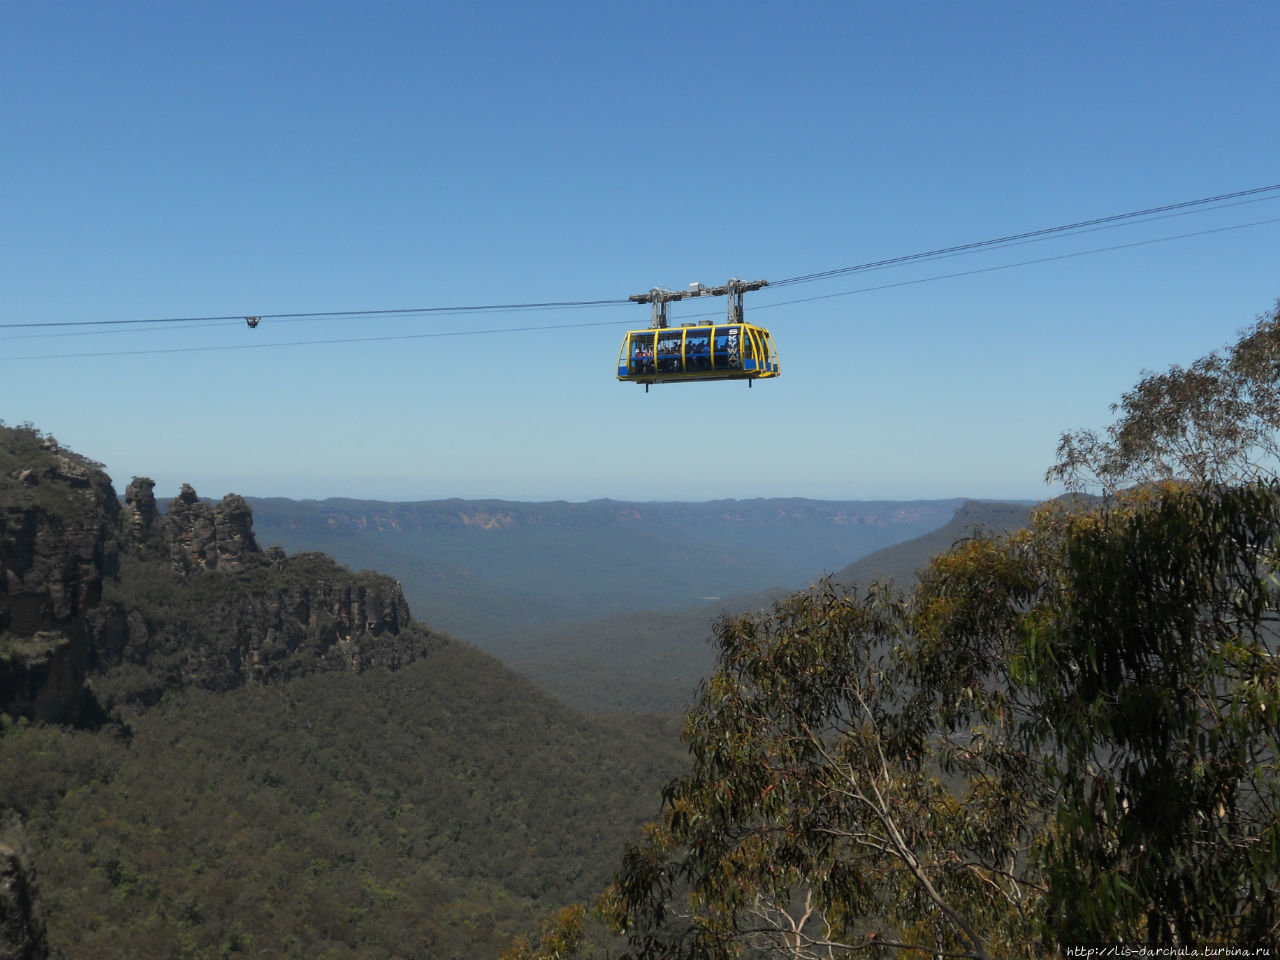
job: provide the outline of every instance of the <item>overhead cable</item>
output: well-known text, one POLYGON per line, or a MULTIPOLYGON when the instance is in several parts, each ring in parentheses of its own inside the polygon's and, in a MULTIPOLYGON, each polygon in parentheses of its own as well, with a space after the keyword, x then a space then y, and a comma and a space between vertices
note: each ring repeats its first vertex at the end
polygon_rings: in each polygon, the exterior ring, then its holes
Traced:
MULTIPOLYGON (((630 302, 626 298, 613 300, 590 300, 503 304, 348 310, 320 312, 262 313, 253 315, 257 320, 322 319, 354 319, 381 316, 406 316, 432 314, 469 314, 624 305, 630 302)), ((248 314, 110 320, 0 323, 0 328, 79 327, 201 323, 221 321, 246 321, 248 314)))
MULTIPOLYGON (((243 350, 320 345, 365 343, 450 337, 472 336, 610 326, 632 326, 633 320, 620 320, 429 332, 425 333, 285 341, 273 341, 242 344, 199 346, 16 356, 1 359, 16 360, 41 360, 204 352, 209 351, 243 350)), ((967 276, 1177 240, 1270 224, 1280 223, 1280 217, 1262 220, 1062 254, 866 287, 835 293, 755 305, 752 310, 759 310, 967 276)), ((719 315, 714 313, 688 314, 692 318, 719 315)))
POLYGON ((888 283, 830 294, 754 305, 754 311, 775 307, 908 286, 945 279, 952 279, 1032 265, 1051 262, 1182 239, 1232 231, 1254 226, 1280 223, 1280 217, 1239 224, 1091 249, 942 274, 888 283))
MULTIPOLYGON (((424 315, 455 315, 534 310, 565 309, 628 305, 629 299, 599 299, 479 305, 442 306, 310 312, 268 313, 135 319, 0 323, 0 329, 17 329, 185 324, 245 320, 251 315, 257 319, 294 320, 348 319, 424 315)), ((995 248, 1007 245, 1113 225, 1177 211, 1190 211, 1248 197, 1273 198, 1262 196, 1280 191, 1280 184, 1274 184, 1057 226, 823 271, 771 282, 770 286, 776 288, 909 263, 995 248)))
POLYGON ((592 322, 540 325, 488 329, 432 332, 409 334, 288 341, 273 341, 250 343, 112 351, 82 352, 84 353, 34 355, 6 358, 16 360, 85 358, 204 352, 211 351, 255 350, 286 347, 383 342, 448 337, 474 336, 601 326, 620 326, 620 321, 596 321, 592 322))
MULTIPOLYGON (((771 282, 771 289, 918 262, 922 262, 1114 227, 1125 223, 1144 222, 1276 198, 1280 183, 1077 222, 808 274, 771 282)), ((251 316, 253 320, 299 321, 474 314, 609 307, 631 304, 629 299, 603 299, 311 312, 261 313, 251 316)), ((610 321, 402 335, 260 343, 220 347, 206 346, 128 351, 35 355, 8 359, 49 359, 200 351, 207 349, 234 349, 333 343, 347 343, 446 336, 480 335, 542 329, 619 325, 610 321)), ((827 295, 756 305, 755 310, 1006 269, 1277 222, 1273 219, 1211 229, 953 273, 915 279, 827 295)), ((18 335, 5 338, 87 335, 90 328, 115 328, 99 332, 121 332, 140 325, 167 325, 166 330, 182 325, 206 326, 251 318, 238 315, 174 317, 125 320, 97 320, 0 323, 0 329, 74 329, 64 333, 18 335)))
POLYGON ((775 287, 806 282, 951 254, 976 251, 1029 239, 1082 230, 1086 228, 1132 220, 1177 210, 1181 210, 1280 190, 1280 184, 1272 185, 1155 207, 1016 234, 994 239, 974 242, 809 274, 771 282, 771 286, 775 287))
POLYGON ((1010 235, 1005 237, 969 243, 814 273, 771 282, 771 286, 776 287, 806 282, 951 254, 975 251, 1039 237, 1084 230, 1086 228, 1132 220, 1177 210, 1182 210, 1245 197, 1280 191, 1280 184, 1276 184, 1141 210, 1010 235))

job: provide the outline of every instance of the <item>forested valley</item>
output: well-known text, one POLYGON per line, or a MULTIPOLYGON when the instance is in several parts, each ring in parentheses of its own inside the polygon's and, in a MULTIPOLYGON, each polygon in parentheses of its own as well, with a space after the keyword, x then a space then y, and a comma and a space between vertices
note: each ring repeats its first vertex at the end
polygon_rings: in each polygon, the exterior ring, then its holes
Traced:
POLYGON ((400 503, 338 499, 307 501, 247 498, 260 540, 281 544, 288 552, 322 551, 354 569, 369 568, 398 578, 416 619, 483 649, 569 704, 591 711, 680 712, 711 668, 710 623, 726 610, 753 609, 868 555, 937 530, 964 507, 964 501, 816 501, 797 498, 710 501, 705 503, 597 501, 532 503, 452 500, 400 503))
POLYGON ((660 788, 684 766, 673 717, 587 715, 558 702, 478 649, 418 625, 393 579, 344 569, 325 555, 259 548, 247 503, 233 495, 211 505, 187 488, 160 514, 148 479, 134 479, 120 504, 101 467, 29 427, 0 427, 0 534, 6 589, 0 596, 0 937, 8 957, 493 957, 551 904, 585 897, 607 880, 618 842, 656 814, 660 788))
MULTIPOLYGON (((807 588, 752 592, 664 614, 671 637, 710 633, 703 680, 684 714, 636 712, 634 699, 611 702, 596 679, 573 707, 474 646, 417 622, 395 578, 347 569, 323 553, 259 546, 250 503, 233 494, 211 504, 186 486, 162 509, 147 478, 134 478, 120 499, 100 466, 28 426, 0 427, 0 944, 15 957, 350 957, 539 960, 1056 956, 1081 943, 1280 950, 1280 677, 1275 628, 1280 607, 1280 304, 1225 349, 1142 380, 1121 398, 1108 431, 1065 433, 1048 475, 1073 493, 1040 506, 954 503, 951 522, 858 560, 807 588)), ((597 656, 596 677, 638 645, 654 620, 607 609, 529 675, 572 674, 574 658, 597 656)), ((654 662, 637 659, 623 670, 640 686, 654 662)), ((676 639, 654 642, 661 658, 685 657, 676 639)))

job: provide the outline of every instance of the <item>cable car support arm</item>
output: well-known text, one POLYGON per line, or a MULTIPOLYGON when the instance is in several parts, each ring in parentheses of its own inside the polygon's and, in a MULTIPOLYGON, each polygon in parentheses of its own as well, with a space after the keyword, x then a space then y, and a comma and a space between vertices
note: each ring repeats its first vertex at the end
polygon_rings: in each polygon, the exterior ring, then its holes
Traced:
POLYGON ((691 284, 688 290, 676 291, 656 287, 644 294, 629 296, 631 302, 652 304, 652 328, 663 329, 668 326, 666 308, 668 302, 703 296, 729 296, 728 323, 741 323, 743 316, 743 294, 767 286, 768 282, 764 280, 747 281, 734 278, 722 285, 708 288, 699 283, 691 284))

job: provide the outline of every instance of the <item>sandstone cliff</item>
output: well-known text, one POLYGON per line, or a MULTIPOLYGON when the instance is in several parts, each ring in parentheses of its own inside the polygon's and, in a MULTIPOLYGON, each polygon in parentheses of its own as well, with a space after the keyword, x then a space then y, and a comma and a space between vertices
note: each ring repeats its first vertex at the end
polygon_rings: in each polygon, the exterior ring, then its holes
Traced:
POLYGON ((166 689, 191 684, 218 690, 332 668, 359 671, 375 666, 403 667, 444 640, 413 622, 398 583, 389 577, 349 571, 320 553, 287 557, 278 547, 263 552, 254 537, 251 508, 234 493, 214 505, 201 500, 185 483, 165 514, 158 512, 152 480, 137 477, 127 486, 123 510, 101 466, 65 450, 33 429, 0 427, 0 710, 48 722, 90 723, 107 707, 156 701, 166 689))
POLYGON ((13 703, 22 704, 26 714, 40 720, 70 722, 82 719, 88 706, 82 682, 94 659, 84 631, 84 615, 100 602, 105 580, 117 575, 119 506, 108 478, 99 465, 61 448, 54 440, 28 428, 0 428, 0 710, 13 703))
MULTIPOLYGON (((252 530, 252 511, 243 498, 235 494, 229 494, 216 506, 202 502, 190 484, 184 484, 178 497, 172 501, 164 517, 163 532, 172 566, 177 573, 188 573, 199 570, 239 570, 260 552, 252 530)), ((154 497, 150 506, 154 512, 154 497)))
POLYGON ((26 841, 21 826, 10 824, 0 831, 0 960, 45 960, 48 956, 46 925, 37 882, 35 868, 26 850, 26 841))

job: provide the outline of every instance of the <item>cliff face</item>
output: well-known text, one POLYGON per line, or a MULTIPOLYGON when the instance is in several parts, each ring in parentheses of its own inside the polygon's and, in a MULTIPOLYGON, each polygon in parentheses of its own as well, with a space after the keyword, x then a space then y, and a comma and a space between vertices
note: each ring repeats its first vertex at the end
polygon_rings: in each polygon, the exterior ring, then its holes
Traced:
POLYGON ((98 464, 61 449, 56 442, 31 430, 0 428, 0 709, 11 703, 23 704, 22 712, 36 719, 53 722, 77 722, 91 707, 82 682, 94 659, 86 640, 84 616, 100 602, 105 580, 117 574, 119 506, 109 480, 98 464))
POLYGON ((0 630, 25 635, 44 630, 61 630, 73 625, 77 617, 101 598, 103 578, 115 572, 116 548, 113 534, 118 520, 118 505, 109 479, 95 463, 62 450, 51 438, 25 437, 0 456, 0 606, 0 630))
POLYGON ((101 466, 65 451, 31 428, 0 428, 0 709, 48 722, 86 722, 105 706, 154 701, 169 687, 191 684, 219 690, 322 670, 404 666, 443 641, 413 622, 397 581, 371 573, 354 574, 320 553, 287 557, 279 547, 263 552, 253 534, 252 511, 243 498, 233 493, 215 505, 204 502, 185 484, 164 515, 158 512, 151 479, 135 478, 127 488, 123 510, 101 466))
POLYGON ((161 564, 140 562, 134 554, 124 556, 120 581, 109 585, 105 603, 88 619, 93 645, 102 668, 92 682, 108 707, 131 701, 146 703, 158 700, 165 690, 188 684, 221 691, 249 682, 265 683, 322 670, 360 671, 378 666, 394 669, 407 665, 444 641, 413 622, 397 581, 377 574, 354 574, 321 553, 287 557, 276 547, 233 571, 221 569, 183 574, 161 564))
POLYGON ((46 925, 36 879, 36 870, 25 850, 25 837, 20 826, 10 824, 0 834, 0 960, 45 960, 48 956, 46 925))
POLYGON ((154 494, 154 481, 145 477, 135 477, 126 488, 124 499, 123 524, 128 540, 136 546, 147 544, 155 541, 160 531, 161 519, 154 494))

